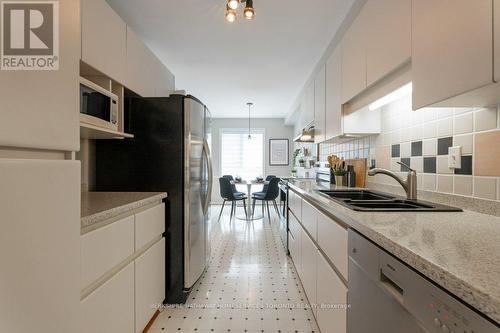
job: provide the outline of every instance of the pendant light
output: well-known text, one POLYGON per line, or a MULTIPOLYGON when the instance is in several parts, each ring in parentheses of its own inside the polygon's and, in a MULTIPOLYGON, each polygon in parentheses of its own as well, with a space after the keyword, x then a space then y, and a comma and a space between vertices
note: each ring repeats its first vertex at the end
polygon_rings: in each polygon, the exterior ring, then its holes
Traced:
POLYGON ((231 23, 235 21, 236 19, 236 12, 235 10, 230 8, 229 5, 226 5, 225 17, 227 21, 231 23))
POLYGON ((230 9, 236 10, 238 7, 240 3, 240 0, 228 0, 227 5, 230 9))
POLYGON ((248 138, 249 140, 252 139, 251 134, 251 122, 250 124, 251 117, 250 119, 251 113, 251 108, 253 105, 253 103, 249 102, 247 103, 248 109, 248 138))
POLYGON ((255 11, 253 7, 253 0, 246 0, 246 5, 243 13, 245 18, 246 19, 251 20, 255 18, 255 11))

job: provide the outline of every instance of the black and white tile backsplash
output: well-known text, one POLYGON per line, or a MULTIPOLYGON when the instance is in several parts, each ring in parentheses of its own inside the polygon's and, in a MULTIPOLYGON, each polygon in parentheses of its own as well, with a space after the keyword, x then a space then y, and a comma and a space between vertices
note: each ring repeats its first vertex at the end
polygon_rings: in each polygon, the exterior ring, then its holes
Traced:
MULTIPOLYGON (((325 161, 328 155, 334 154, 345 159, 352 158, 367 158, 369 166, 374 163, 377 167, 389 168, 404 177, 407 169, 396 162, 402 162, 409 165, 418 172, 418 189, 496 200, 500 200, 500 177, 494 177, 474 174, 474 162, 481 162, 474 159, 475 137, 478 133, 497 131, 500 127, 500 114, 498 107, 484 108, 427 108, 416 111, 411 111, 411 96, 407 96, 382 108, 382 134, 353 139, 349 141, 320 144, 320 160, 325 161), (460 169, 448 169, 448 148, 460 145, 462 153, 460 169)), ((384 175, 377 175, 367 179, 371 182, 398 185, 393 179, 384 175)))

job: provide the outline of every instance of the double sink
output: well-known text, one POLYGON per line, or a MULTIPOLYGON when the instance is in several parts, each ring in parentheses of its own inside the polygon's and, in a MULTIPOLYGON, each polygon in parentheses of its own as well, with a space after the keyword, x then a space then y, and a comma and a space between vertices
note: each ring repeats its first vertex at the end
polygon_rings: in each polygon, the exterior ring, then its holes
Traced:
POLYGON ((417 200, 408 200, 386 194, 368 190, 318 190, 318 192, 330 198, 336 202, 346 207, 356 211, 396 211, 400 212, 405 211, 419 211, 440 212, 459 212, 463 210, 453 207, 417 200))

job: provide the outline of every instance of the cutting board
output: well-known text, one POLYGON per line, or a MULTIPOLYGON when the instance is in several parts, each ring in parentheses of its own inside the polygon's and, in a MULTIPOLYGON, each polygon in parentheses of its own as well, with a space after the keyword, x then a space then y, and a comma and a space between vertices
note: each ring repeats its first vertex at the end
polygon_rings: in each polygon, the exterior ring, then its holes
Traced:
POLYGON ((354 171, 356 175, 356 187, 365 187, 367 172, 367 161, 366 157, 361 159, 351 159, 345 160, 345 165, 353 165, 354 167, 354 171))

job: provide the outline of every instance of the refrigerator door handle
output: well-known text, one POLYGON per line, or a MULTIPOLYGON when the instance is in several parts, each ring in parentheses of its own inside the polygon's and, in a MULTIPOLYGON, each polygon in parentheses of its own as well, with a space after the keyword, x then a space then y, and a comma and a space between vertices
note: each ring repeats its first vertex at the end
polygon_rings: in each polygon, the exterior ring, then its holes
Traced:
POLYGON ((206 200, 204 204, 203 211, 205 215, 208 213, 209 206, 211 199, 212 190, 213 184, 213 173, 212 162, 209 149, 208 142, 204 139, 203 146, 203 151, 207 159, 208 170, 208 188, 206 198, 206 200))

